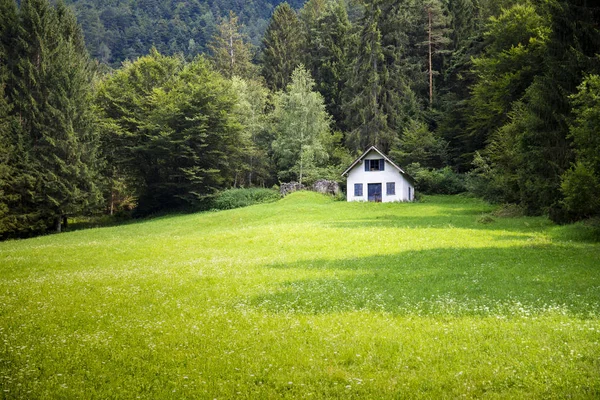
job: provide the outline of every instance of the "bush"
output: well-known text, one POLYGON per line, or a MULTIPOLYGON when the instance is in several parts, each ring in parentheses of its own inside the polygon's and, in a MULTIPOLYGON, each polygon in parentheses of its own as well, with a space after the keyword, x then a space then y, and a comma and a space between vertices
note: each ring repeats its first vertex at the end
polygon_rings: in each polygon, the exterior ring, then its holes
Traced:
POLYGON ((278 201, 281 197, 278 191, 272 189, 260 188, 251 188, 245 189, 231 189, 220 192, 214 197, 211 203, 211 209, 222 210, 231 209, 249 206, 255 204, 278 201))
POLYGON ((577 219, 582 219, 592 217, 599 214, 600 204, 600 181, 590 166, 578 161, 570 170, 566 171, 562 178, 561 190, 564 196, 563 204, 565 209, 577 219))
POLYGON ((492 214, 493 216, 501 218, 511 218, 522 217, 525 215, 525 211, 523 207, 517 204, 512 204, 503 204, 496 210, 492 214))
POLYGON ((427 194, 458 194, 466 191, 466 188, 464 175, 454 172, 450 167, 446 167, 439 169, 430 169, 422 167, 417 163, 408 165, 407 170, 415 180, 415 190, 427 194))

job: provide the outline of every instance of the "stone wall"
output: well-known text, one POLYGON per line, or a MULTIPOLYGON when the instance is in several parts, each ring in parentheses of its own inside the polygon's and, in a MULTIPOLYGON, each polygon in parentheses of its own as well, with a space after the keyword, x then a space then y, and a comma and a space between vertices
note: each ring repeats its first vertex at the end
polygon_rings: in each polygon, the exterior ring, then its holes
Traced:
POLYGON ((311 187, 307 187, 297 182, 293 182, 285 183, 281 184, 280 189, 281 196, 285 196, 290 193, 301 190, 311 190, 320 193, 324 194, 337 195, 340 191, 338 182, 333 181, 323 180, 317 180, 311 187))

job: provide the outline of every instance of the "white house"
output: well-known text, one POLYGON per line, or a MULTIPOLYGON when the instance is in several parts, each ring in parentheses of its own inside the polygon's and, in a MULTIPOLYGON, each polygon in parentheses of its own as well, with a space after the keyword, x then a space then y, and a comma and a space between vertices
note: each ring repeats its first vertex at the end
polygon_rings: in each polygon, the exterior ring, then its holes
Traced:
POLYGON ((342 176, 347 176, 347 201, 369 201, 378 202, 411 201, 414 199, 414 180, 401 168, 393 162, 384 154, 373 146, 367 150, 357 159, 343 172, 342 176))

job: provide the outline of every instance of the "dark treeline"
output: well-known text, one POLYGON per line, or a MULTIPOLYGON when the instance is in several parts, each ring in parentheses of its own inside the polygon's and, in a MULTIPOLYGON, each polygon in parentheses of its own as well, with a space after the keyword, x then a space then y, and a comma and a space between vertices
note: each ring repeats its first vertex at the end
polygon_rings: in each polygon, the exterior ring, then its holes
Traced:
MULTIPOLYGON (((116 68, 125 60, 133 60, 148 53, 153 46, 163 54, 184 54, 190 57, 206 52, 211 38, 217 29, 220 19, 227 16, 231 10, 236 13, 244 23, 243 31, 257 47, 273 10, 282 0, 188 0, 184 2, 171 0, 123 0, 117 1, 95 0, 66 0, 67 4, 71 5, 83 29, 87 45, 91 56, 116 68)), ((301 7, 303 0, 291 0, 290 4, 295 7, 301 7)))
MULTIPOLYGON (((219 5, 219 18, 196 51, 164 43, 184 43, 178 39, 158 41, 120 29, 122 40, 143 40, 136 52, 109 59, 97 54, 97 43, 87 44, 97 60, 90 59, 84 45, 84 35, 70 8, 60 3, 53 7, 45 0, 24 0, 18 8, 14 0, 0 0, 0 237, 24 236, 59 229, 69 216, 134 209, 139 216, 168 209, 197 208, 218 191, 233 187, 266 187, 292 180, 308 183, 320 178, 339 180, 341 171, 365 148, 375 144, 415 176, 419 190, 432 193, 456 193, 467 190, 493 202, 519 204, 529 214, 548 213, 556 222, 568 222, 600 215, 600 8, 585 1, 445 0, 308 0, 299 10, 284 2, 274 9, 257 49, 242 22, 259 16, 238 16, 247 8, 219 5), (112 71, 100 65, 126 58, 131 59, 112 71), (157 44, 148 52, 140 53, 150 42, 157 44)), ((193 24, 181 20, 186 29, 195 29, 193 24)))

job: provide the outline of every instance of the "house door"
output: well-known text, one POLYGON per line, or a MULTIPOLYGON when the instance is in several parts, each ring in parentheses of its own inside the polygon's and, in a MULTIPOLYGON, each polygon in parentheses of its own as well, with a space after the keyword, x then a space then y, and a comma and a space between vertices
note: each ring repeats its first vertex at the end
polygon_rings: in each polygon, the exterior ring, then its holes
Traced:
POLYGON ((378 183, 374 184, 368 184, 368 201, 373 202, 381 202, 382 200, 382 185, 381 183, 378 183))

